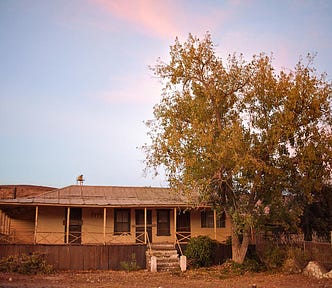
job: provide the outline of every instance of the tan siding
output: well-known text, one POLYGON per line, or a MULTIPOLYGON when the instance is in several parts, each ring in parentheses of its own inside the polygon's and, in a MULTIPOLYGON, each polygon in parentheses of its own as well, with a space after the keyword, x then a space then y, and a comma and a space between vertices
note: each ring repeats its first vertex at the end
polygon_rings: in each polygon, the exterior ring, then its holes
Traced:
POLYGON ((11 219, 10 222, 10 231, 11 241, 15 242, 16 243, 33 243, 34 241, 34 221, 22 219, 11 219))
POLYGON ((82 229, 82 244, 100 244, 104 243, 103 227, 104 225, 104 212, 103 208, 83 208, 82 213, 82 218, 83 222, 82 229))
POLYGON ((170 236, 158 236, 157 233, 157 210, 159 209, 153 209, 152 214, 152 227, 153 243, 163 243, 168 242, 172 243, 175 241, 174 230, 174 214, 173 209, 166 209, 170 211, 170 236))
MULTIPOLYGON (((201 228, 201 216, 200 211, 195 210, 191 210, 191 227, 192 237, 196 237, 201 235, 205 235, 211 237, 209 238, 215 239, 215 232, 214 228, 201 228)), ((229 217, 226 217, 226 223, 225 228, 217 228, 217 236, 216 240, 220 242, 222 242, 226 241, 229 236, 231 236, 231 226, 229 217)))
POLYGON ((39 207, 38 218, 37 235, 36 242, 39 244, 64 244, 65 230, 64 224, 65 218, 65 207, 39 207))
POLYGON ((16 243, 33 243, 34 239, 34 222, 35 210, 32 208, 16 208, 14 214, 16 218, 5 217, 6 221, 7 231, 10 236, 10 240, 16 243))

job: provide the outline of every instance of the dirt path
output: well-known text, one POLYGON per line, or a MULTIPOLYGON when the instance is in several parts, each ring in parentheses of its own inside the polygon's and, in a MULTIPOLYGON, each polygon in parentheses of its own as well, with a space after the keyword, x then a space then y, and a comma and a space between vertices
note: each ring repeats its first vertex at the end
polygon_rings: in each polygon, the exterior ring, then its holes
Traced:
POLYGON ((37 288, 46 287, 50 288, 61 287, 81 287, 85 288, 90 287, 110 287, 114 288, 133 287, 156 288, 182 288, 186 287, 195 288, 251 288, 255 283, 257 288, 314 288, 332 288, 332 279, 326 279, 318 280, 299 275, 274 274, 262 273, 228 277, 224 279, 217 274, 198 270, 194 271, 188 271, 185 273, 152 273, 145 271, 128 272, 120 271, 67 272, 63 272, 49 276, 35 275, 31 276, 15 274, 0 273, 0 287, 20 287, 37 288))

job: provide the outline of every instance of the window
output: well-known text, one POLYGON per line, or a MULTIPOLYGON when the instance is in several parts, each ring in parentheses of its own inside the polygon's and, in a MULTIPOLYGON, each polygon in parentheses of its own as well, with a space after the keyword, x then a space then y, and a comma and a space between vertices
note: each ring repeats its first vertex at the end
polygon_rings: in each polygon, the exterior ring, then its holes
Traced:
POLYGON ((157 235, 160 236, 169 236, 170 234, 170 211, 168 210, 157 210, 157 235))
POLYGON ((129 233, 130 231, 130 209, 115 209, 114 220, 114 233, 118 234, 125 233, 129 233))
MULTIPOLYGON (((212 211, 202 211, 201 214, 201 228, 214 228, 214 212, 212 211)), ((224 228, 226 223, 226 217, 225 212, 220 213, 222 214, 217 215, 217 223, 216 227, 219 228, 224 228)))

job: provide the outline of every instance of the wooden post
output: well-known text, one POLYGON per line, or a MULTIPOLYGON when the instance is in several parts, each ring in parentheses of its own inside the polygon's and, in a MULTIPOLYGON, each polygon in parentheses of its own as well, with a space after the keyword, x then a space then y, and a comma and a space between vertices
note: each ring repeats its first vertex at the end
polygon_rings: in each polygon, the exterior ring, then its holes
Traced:
POLYGON ((9 216, 5 215, 4 222, 4 227, 5 229, 4 230, 6 235, 9 235, 8 222, 8 217, 9 216))
POLYGON ((145 206, 144 211, 144 244, 147 244, 147 209, 145 206))
POLYGON ((69 244, 69 234, 70 218, 70 207, 67 207, 67 213, 66 226, 67 230, 66 228, 66 244, 69 244))
POLYGON ((213 210, 214 214, 214 237, 216 241, 217 238, 217 214, 215 209, 213 210))
POLYGON ((103 220, 103 233, 104 245, 106 245, 106 226, 107 216, 106 211, 107 213, 106 209, 108 208, 104 207, 103 220))
POLYGON ((39 209, 38 208, 40 207, 36 206, 35 211, 35 220, 34 235, 34 244, 38 243, 37 242, 37 236, 38 220, 38 214, 39 210, 38 212, 39 209))
POLYGON ((11 233, 10 229, 11 225, 11 218, 9 217, 7 217, 8 221, 7 226, 8 224, 8 235, 12 234, 11 233))
POLYGON ((0 210, 0 233, 4 234, 3 220, 3 216, 4 212, 3 214, 2 210, 0 210))
POLYGON ((176 244, 177 242, 177 234, 176 236, 177 232, 177 208, 174 208, 174 239, 176 244))

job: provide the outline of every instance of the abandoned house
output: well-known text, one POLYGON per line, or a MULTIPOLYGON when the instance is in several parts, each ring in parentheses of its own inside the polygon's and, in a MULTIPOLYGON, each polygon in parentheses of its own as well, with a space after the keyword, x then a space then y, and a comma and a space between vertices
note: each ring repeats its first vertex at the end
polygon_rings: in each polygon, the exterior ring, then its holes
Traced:
MULTIPOLYGON (((125 245, 133 247, 143 246, 147 250, 155 244, 168 243, 174 247, 186 244, 191 237, 202 235, 207 235, 220 242, 224 242, 231 234, 231 228, 230 221, 224 213, 219 214, 208 205, 202 205, 194 208, 182 195, 168 188, 99 186, 74 185, 58 189, 44 189, 34 194, 20 195, 13 185, 11 194, 1 197, 1 185, 0 189, 0 245, 28 245, 38 247, 53 246, 64 247, 113 246, 119 247, 125 245)), ((114 266, 104 265, 106 269, 114 266)), ((145 265, 144 259, 141 265, 145 265)), ((96 269, 101 268, 97 264, 96 269)))

